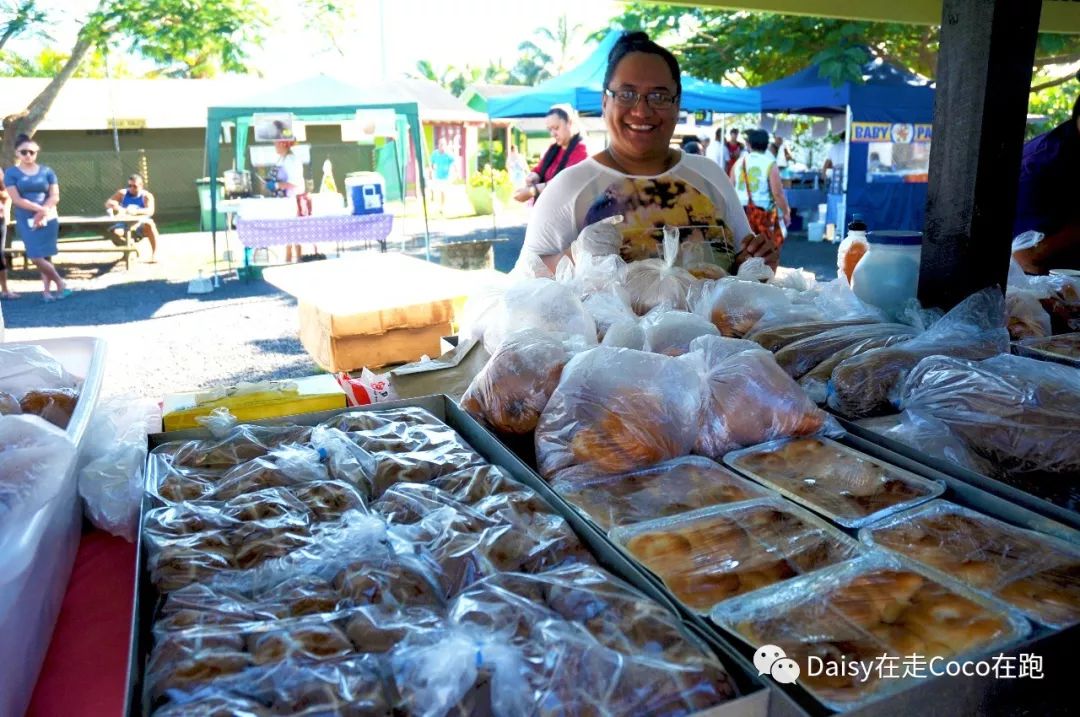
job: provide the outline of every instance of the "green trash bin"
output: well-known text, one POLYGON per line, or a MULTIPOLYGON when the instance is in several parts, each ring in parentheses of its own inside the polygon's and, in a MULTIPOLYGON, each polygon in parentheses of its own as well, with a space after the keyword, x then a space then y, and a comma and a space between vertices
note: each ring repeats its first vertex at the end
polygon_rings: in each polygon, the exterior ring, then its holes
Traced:
MULTIPOLYGON (((200 228, 204 231, 211 231, 211 208, 210 181, 208 177, 195 180, 197 189, 201 214, 200 219, 200 228)), ((224 182, 220 178, 217 183, 217 200, 220 204, 224 199, 224 182)), ((224 213, 219 211, 217 215, 217 230, 224 230, 226 226, 226 218, 224 213)))

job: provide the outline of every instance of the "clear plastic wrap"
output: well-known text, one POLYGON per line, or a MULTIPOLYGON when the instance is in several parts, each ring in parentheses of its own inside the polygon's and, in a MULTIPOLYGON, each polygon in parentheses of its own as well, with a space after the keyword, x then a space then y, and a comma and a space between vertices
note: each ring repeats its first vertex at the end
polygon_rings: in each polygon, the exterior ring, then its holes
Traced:
POLYGON ((167 457, 176 466, 194 468, 230 468, 266 455, 275 448, 292 443, 305 443, 311 438, 312 427, 306 426, 264 426, 240 425, 234 427, 223 437, 166 443, 155 449, 153 453, 167 457))
MULTIPOLYGON (((780 438, 811 435, 823 430, 839 431, 839 427, 809 399, 796 382, 778 366, 771 353, 759 348, 734 353, 719 360, 709 360, 709 355, 717 351, 706 351, 705 393, 701 424, 694 446, 694 452, 718 460, 731 450, 780 438)), ((690 345, 698 347, 722 340, 705 337, 690 345)))
POLYGON ((620 285, 612 285, 589 295, 583 301, 584 307, 592 317, 597 326, 597 339, 603 341, 608 331, 617 323, 636 320, 637 317, 630 303, 629 295, 625 288, 620 285))
POLYGON ((503 296, 503 305, 497 317, 484 334, 484 348, 493 355, 510 333, 529 328, 552 332, 579 335, 592 344, 596 343, 596 326, 571 285, 548 279, 527 279, 510 285, 503 296))
POLYGON ((723 458, 726 464, 845 527, 854 528, 869 524, 886 516, 932 499, 944 492, 944 485, 882 462, 829 440, 815 437, 773 442, 728 454, 723 458))
POLYGON ((857 559, 724 604, 711 613, 712 620, 741 637, 753 648, 775 644, 800 666, 799 683, 829 708, 843 712, 921 684, 921 680, 898 669, 893 679, 882 679, 876 666, 883 655, 902 666, 907 655, 919 655, 925 666, 933 657, 961 661, 979 654, 991 654, 1026 637, 1030 630, 1026 620, 1001 605, 951 583, 940 583, 899 559, 877 551, 857 559), (839 664, 862 663, 844 670, 839 664), (812 671, 810 659, 818 661, 812 671))
POLYGON ((640 320, 636 318, 624 318, 612 324, 605 334, 601 343, 603 347, 630 349, 640 351, 645 351, 645 335, 644 328, 640 320))
POLYGON ((20 400, 29 392, 42 389, 74 389, 78 387, 78 380, 66 371, 61 364, 45 349, 36 345, 0 345, 0 390, 20 400))
POLYGON ((1015 341, 1032 338, 1042 338, 1050 336, 1052 332, 1051 317, 1041 304, 1038 296, 1034 292, 1025 290, 1015 290, 1010 287, 1006 297, 1007 328, 1011 339, 1015 341))
POLYGON ((1009 603, 1032 619, 1060 630, 1080 621, 1080 548, 1048 536, 1018 528, 946 501, 935 501, 917 509, 900 514, 860 530, 860 539, 869 544, 886 548, 939 571, 945 579, 959 580, 973 588, 993 595, 1009 603))
POLYGON ((587 348, 579 338, 577 347, 567 340, 572 337, 553 334, 534 329, 526 329, 509 335, 473 379, 461 400, 461 406, 472 415, 500 432, 515 434, 527 434, 533 431, 548 400, 558 384, 563 368, 574 351, 587 348))
POLYGON ((144 470, 147 454, 147 435, 160 429, 160 409, 155 401, 128 396, 120 399, 107 399, 100 402, 92 415, 82 459, 85 463, 80 470, 78 490, 84 501, 87 515, 95 526, 132 542, 137 538, 139 513, 144 489, 144 470))
POLYGON ((691 311, 707 319, 725 336, 738 338, 750 333, 754 326, 764 315, 781 311, 790 306, 790 300, 783 290, 771 285, 729 277, 715 281, 709 281, 693 287, 689 299, 691 311))
POLYGON ((536 429, 536 455, 541 474, 549 478, 562 469, 575 466, 585 473, 621 473, 644 467, 689 453, 696 435, 702 403, 698 365, 687 356, 676 358, 625 349, 601 347, 576 355, 566 366, 559 384, 548 403, 536 429))
POLYGON ((765 262, 764 258, 760 257, 751 257, 740 264, 736 277, 741 280, 752 282, 771 282, 776 276, 775 272, 765 262))
POLYGON ((644 470, 613 476, 603 476, 590 479, 563 479, 557 475, 552 487, 569 502, 581 510, 605 531, 615 528, 713 506, 770 496, 770 492, 707 458, 687 455, 644 470))
POLYGON ((697 315, 682 311, 657 311, 646 316, 642 320, 645 341, 644 351, 672 356, 679 356, 688 352, 692 341, 700 336, 719 336, 719 331, 707 320, 697 315))
POLYGON ((816 366, 798 379, 799 384, 810 398, 817 404, 825 404, 828 396, 828 383, 836 366, 844 360, 861 354, 873 349, 887 347, 902 343, 912 338, 916 335, 914 331, 906 330, 901 333, 874 337, 855 342, 840 350, 822 361, 816 366))
POLYGON ((784 267, 780 266, 774 271, 774 277, 768 282, 772 285, 782 289, 787 289, 797 293, 813 291, 817 285, 817 280, 814 273, 801 268, 784 267))
POLYGON ((645 566, 658 575, 672 593, 691 610, 706 615, 714 605, 739 595, 852 558, 862 550, 857 543, 809 513, 780 498, 769 498, 706 509, 614 530, 610 537, 645 566))
POLYGON ((900 407, 930 416, 944 423, 974 451, 1012 474, 1045 472, 1065 478, 1080 473, 1080 418, 1076 412, 1080 402, 1080 374, 1074 368, 1017 356, 1000 355, 978 362, 940 356, 925 358, 909 374, 900 391, 900 407))
POLYGON ((862 417, 890 411, 903 378, 923 358, 934 355, 945 355, 963 359, 982 359, 1009 352, 1009 336, 1005 326, 1005 303, 1001 292, 995 288, 987 288, 965 299, 929 329, 911 340, 891 347, 875 349, 841 362, 834 370, 829 386, 828 406, 849 417, 862 417))
POLYGON ((893 323, 873 323, 843 326, 810 335, 786 345, 775 353, 777 363, 793 378, 799 379, 822 363, 834 357, 837 353, 855 345, 874 339, 884 340, 889 337, 904 336, 914 337, 918 332, 909 326, 893 323))
POLYGON ((583 228, 570 246, 570 255, 575 266, 591 263, 594 259, 604 259, 608 257, 618 255, 623 243, 623 237, 618 225, 622 223, 624 219, 623 215, 617 214, 600 220, 583 228))
POLYGON ((943 422, 921 412, 905 410, 899 414, 862 420, 859 424, 888 438, 909 446, 925 454, 950 461, 982 475, 995 476, 1000 472, 993 462, 978 455, 943 422), (875 423, 888 418, 888 425, 875 423))
POLYGON ((633 262, 628 267, 625 286, 629 293, 633 309, 640 315, 644 315, 658 307, 675 310, 686 310, 688 306, 687 299, 691 286, 697 281, 691 273, 676 264, 679 252, 679 230, 665 225, 662 257, 658 259, 646 259, 633 262))
POLYGON ((59 493, 75 457, 75 448, 63 431, 39 417, 30 415, 0 416, 0 545, 16 549, 11 542, 20 538, 32 516, 59 493))

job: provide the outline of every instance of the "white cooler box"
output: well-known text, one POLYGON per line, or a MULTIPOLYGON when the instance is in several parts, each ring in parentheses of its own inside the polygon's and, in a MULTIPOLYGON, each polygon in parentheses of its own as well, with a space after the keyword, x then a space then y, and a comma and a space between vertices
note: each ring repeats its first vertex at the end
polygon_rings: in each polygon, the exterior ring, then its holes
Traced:
MULTIPOLYGON (((68 468, 62 489, 26 523, 23 530, 0 530, 0 715, 22 715, 26 710, 54 629, 81 536, 82 509, 77 491, 76 459, 68 468)), ((38 345, 51 353, 69 373, 83 380, 77 405, 66 431, 79 455, 90 418, 99 396, 104 371, 105 343, 99 338, 73 337, 24 342, 12 342, 6 345, 38 345)))

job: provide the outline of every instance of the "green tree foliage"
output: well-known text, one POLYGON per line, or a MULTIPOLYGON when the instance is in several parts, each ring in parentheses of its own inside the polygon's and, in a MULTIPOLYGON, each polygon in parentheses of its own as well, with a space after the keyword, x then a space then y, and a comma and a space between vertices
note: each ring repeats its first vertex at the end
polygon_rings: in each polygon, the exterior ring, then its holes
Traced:
MULTIPOLYGON (((644 30, 674 52, 686 72, 700 78, 749 87, 781 78, 818 62, 824 76, 838 84, 848 80, 860 81, 861 67, 869 58, 879 58, 903 66, 931 80, 936 74, 938 47, 938 27, 855 21, 740 11, 727 11, 630 2, 612 23, 626 30, 644 30)), ((1080 36, 1041 34, 1038 41, 1032 92, 1032 111, 1042 106, 1056 113, 1057 102, 1039 97, 1045 91, 1069 83, 1080 60, 1080 36)))
POLYGON ((573 67, 575 63, 581 59, 580 54, 587 34, 582 24, 571 24, 566 14, 559 16, 555 29, 543 27, 535 29, 532 38, 521 43, 518 48, 521 54, 512 72, 521 84, 532 85, 560 74, 573 67))

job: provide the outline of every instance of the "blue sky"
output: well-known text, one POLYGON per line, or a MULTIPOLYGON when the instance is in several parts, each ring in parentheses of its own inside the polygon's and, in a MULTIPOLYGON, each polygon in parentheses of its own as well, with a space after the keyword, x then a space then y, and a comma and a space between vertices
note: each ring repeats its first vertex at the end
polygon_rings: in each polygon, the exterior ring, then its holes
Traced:
MULTIPOLYGON (((438 67, 453 65, 484 66, 501 58, 507 67, 516 63, 518 43, 531 38, 535 29, 544 26, 554 28, 561 14, 566 13, 571 23, 580 23, 588 33, 600 28, 620 12, 620 3, 612 0, 543 0, 534 4, 510 0, 353 0, 354 16, 340 37, 345 57, 331 50, 319 52, 329 44, 320 38, 295 30, 303 25, 298 6, 287 0, 268 0, 263 4, 280 20, 267 35, 264 48, 252 52, 252 64, 268 77, 290 82, 323 70, 360 79, 380 80, 384 56, 389 78, 414 70, 417 60, 428 59, 438 67), (384 8, 385 49, 379 43, 379 9, 384 8)), ((47 0, 42 4, 56 13, 55 46, 66 50, 71 44, 80 19, 96 4, 94 0, 47 0)), ((11 44, 12 49, 28 53, 40 48, 40 43, 11 44)), ((589 53, 587 47, 579 47, 580 59, 589 53)), ((129 64, 138 68, 137 61, 129 60, 129 64)))

